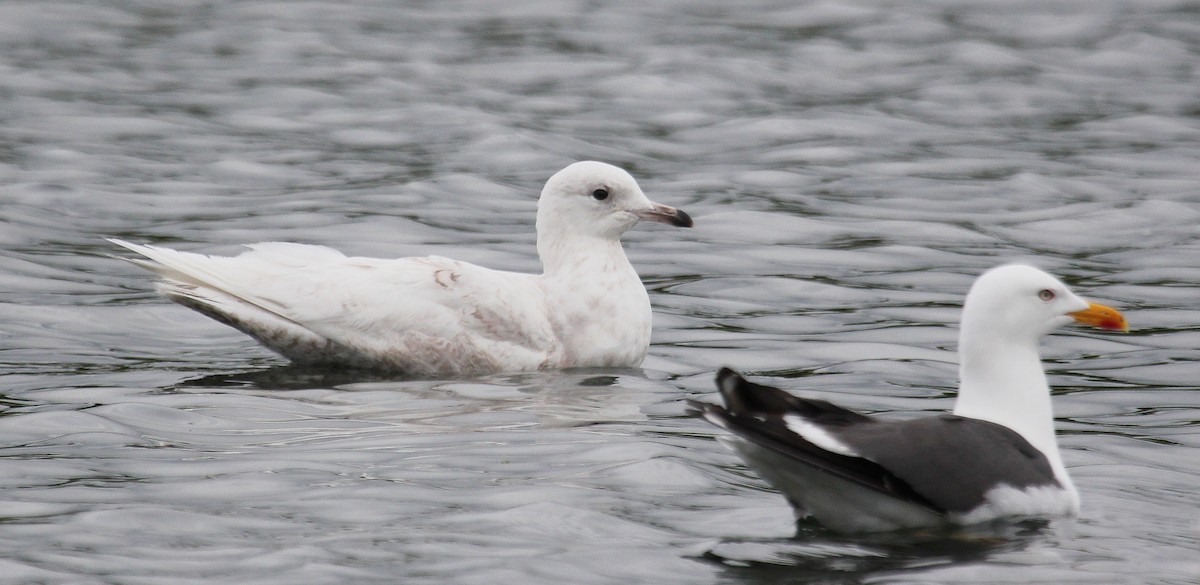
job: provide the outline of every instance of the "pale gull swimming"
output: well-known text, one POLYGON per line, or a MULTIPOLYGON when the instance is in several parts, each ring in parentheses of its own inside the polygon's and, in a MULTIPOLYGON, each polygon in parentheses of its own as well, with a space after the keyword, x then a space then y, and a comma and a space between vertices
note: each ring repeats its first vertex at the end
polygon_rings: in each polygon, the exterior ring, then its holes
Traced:
POLYGON ((650 201, 627 171, 605 163, 586 161, 572 164, 549 178, 540 196, 536 217, 537 250, 544 268, 541 275, 501 271, 436 256, 387 259, 348 257, 328 247, 274 242, 249 245, 250 251, 235 257, 218 257, 110 240, 147 258, 130 260, 160 275, 157 290, 167 298, 247 333, 267 347, 297 363, 384 370, 415 377, 460 377, 499 372, 572 367, 638 367, 649 346, 652 316, 647 291, 624 253, 619 237, 643 219, 688 228, 693 222, 685 212, 650 201))
POLYGON ((1113 330, 1127 330, 1125 318, 1113 308, 1080 299, 1054 277, 1028 266, 1012 265, 993 269, 976 280, 965 301, 960 328, 960 385, 954 414, 897 421, 866 416, 820 400, 795 397, 778 389, 749 382, 727 368, 716 376, 725 407, 692 401, 696 413, 733 434, 726 442, 791 502, 797 517, 810 516, 832 530, 851 532, 976 523, 1002 517, 1076 515, 1080 498, 1062 462, 1055 437, 1050 392, 1038 352, 1039 339, 1052 330, 1073 321, 1113 330))

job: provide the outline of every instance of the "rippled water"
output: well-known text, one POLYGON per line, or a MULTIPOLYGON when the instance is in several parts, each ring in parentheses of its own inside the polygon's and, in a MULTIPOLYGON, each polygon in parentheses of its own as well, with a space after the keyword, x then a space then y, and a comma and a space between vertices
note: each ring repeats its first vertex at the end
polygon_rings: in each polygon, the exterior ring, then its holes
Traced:
POLYGON ((1181 584, 1200 581, 1200 398, 1196 390, 1200 314, 1200 5, 1190 1, 910 2, 280 2, 276 1, 0 3, 0 490, 0 580, 15 583, 1148 583, 1181 584), (446 383, 352 379, 296 370, 240 334, 154 297, 148 275, 111 257, 104 235, 223 254, 262 239, 320 243, 361 255, 441 254, 511 270, 537 270, 532 230, 535 195, 549 174, 576 159, 602 159, 630 168, 650 196, 694 215, 695 230, 638 229, 626 243, 656 306, 655 342, 642 370, 545 372, 446 383), (952 406, 957 306, 974 276, 994 264, 1030 260, 1127 313, 1135 330, 1125 336, 1066 330, 1045 344, 1065 458, 1085 501, 1080 519, 999 528, 948 539, 846 538, 792 524, 787 504, 716 442, 714 428, 684 415, 683 398, 712 399, 714 367, 729 364, 786 387, 862 409, 905 416, 952 406))

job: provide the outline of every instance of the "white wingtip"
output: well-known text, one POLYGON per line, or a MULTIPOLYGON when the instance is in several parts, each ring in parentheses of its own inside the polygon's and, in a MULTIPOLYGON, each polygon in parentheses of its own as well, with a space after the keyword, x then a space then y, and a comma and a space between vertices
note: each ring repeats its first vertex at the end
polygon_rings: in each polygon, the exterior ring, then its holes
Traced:
POLYGON ((143 256, 145 258, 121 258, 153 272, 164 279, 181 284, 214 289, 238 297, 236 290, 221 274, 213 270, 212 258, 206 255, 179 251, 172 249, 149 245, 136 244, 116 238, 105 238, 110 242, 143 256))

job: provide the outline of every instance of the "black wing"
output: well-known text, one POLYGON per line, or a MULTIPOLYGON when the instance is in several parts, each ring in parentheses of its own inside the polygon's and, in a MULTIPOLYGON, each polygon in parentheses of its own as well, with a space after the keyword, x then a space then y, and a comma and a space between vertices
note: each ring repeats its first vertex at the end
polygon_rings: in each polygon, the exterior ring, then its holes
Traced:
POLYGON ((884 421, 842 408, 826 401, 800 398, 773 387, 751 383, 726 367, 718 373, 717 382, 727 407, 691 401, 693 411, 744 439, 883 494, 919 505, 938 513, 967 512, 983 502, 987 492, 1001 483, 1017 488, 1042 485, 1059 485, 1045 456, 1013 430, 987 421, 947 415, 904 421, 884 421), (787 427, 784 416, 795 415, 815 424, 860 456, 842 455, 814 445, 787 427))
POLYGON ((810 400, 793 396, 779 389, 749 382, 732 370, 724 368, 718 373, 717 380, 726 407, 709 403, 689 401, 693 414, 704 418, 744 439, 793 459, 802 464, 811 466, 892 497, 907 501, 940 514, 945 510, 910 487, 905 481, 882 466, 865 458, 842 455, 812 444, 787 427, 784 416, 794 414, 832 428, 855 428, 879 424, 875 419, 822 400, 810 400))
POLYGON ((1018 489, 1039 486, 1060 486, 1047 458, 1020 435, 1007 427, 986 421, 947 414, 913 420, 880 422, 871 426, 861 425, 851 429, 827 428, 828 432, 864 457, 876 463, 904 481, 915 491, 947 511, 965 513, 982 504, 988 491, 1001 484, 1018 489))

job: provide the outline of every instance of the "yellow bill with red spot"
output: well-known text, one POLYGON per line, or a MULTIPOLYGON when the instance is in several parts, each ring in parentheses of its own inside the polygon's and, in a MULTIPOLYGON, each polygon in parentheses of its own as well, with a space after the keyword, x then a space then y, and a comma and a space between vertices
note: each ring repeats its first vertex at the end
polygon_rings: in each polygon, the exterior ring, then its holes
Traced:
POLYGON ((1089 301, 1089 308, 1067 314, 1078 322, 1084 324, 1108 330, 1117 330, 1128 333, 1128 324, 1123 314, 1115 308, 1089 301))

